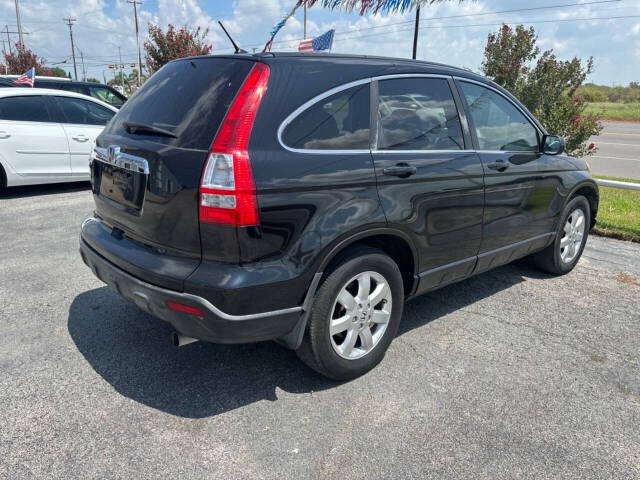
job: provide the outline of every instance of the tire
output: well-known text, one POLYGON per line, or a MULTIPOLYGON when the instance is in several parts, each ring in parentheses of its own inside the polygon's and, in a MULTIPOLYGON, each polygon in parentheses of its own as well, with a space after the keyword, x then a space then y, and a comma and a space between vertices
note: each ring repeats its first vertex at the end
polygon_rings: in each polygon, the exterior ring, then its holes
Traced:
POLYGON ((0 166, 0 192, 3 192, 7 187, 7 179, 6 174, 1 164, 0 166))
POLYGON ((386 351, 396 334, 401 319, 404 303, 404 288, 401 273, 396 263, 388 256, 379 250, 368 247, 363 247, 354 250, 337 261, 335 268, 328 273, 315 295, 312 308, 301 347, 296 352, 302 361, 321 374, 335 380, 349 380, 360 376, 372 369, 383 359, 386 351), (369 277, 369 296, 358 295, 366 286, 366 277, 369 277), (334 335, 329 334, 332 322, 334 335), (350 310, 343 306, 350 303, 350 310))
POLYGON ((576 196, 566 206, 561 216, 554 242, 543 250, 533 255, 534 264, 539 268, 547 272, 558 275, 563 275, 570 272, 577 264, 585 247, 590 227, 590 207, 586 198, 582 196, 576 196), (572 231, 571 225, 573 221, 581 224, 572 231), (579 239, 580 245, 576 246, 579 239), (566 241, 568 246, 564 246, 566 241))

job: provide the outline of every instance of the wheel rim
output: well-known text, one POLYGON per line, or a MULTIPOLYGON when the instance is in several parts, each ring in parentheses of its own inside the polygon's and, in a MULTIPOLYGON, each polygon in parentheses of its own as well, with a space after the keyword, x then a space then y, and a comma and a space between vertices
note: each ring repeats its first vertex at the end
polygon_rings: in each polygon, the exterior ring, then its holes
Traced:
POLYGON ((366 271, 355 276, 343 285, 338 294, 330 314, 329 334, 334 351, 341 357, 350 360, 360 358, 371 352, 376 346, 385 333, 391 316, 392 306, 392 297, 388 282, 381 274, 373 271, 366 271))
POLYGON ((563 235, 560 242, 560 254, 561 260, 565 263, 571 263, 577 256, 580 251, 584 237, 586 225, 584 212, 580 209, 576 209, 568 217, 563 229, 563 235))

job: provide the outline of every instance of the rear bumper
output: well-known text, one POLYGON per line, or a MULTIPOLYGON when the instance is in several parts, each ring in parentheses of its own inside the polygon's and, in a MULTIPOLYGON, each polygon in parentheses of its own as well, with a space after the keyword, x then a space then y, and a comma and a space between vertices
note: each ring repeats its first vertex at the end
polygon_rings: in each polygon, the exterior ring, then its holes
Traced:
MULTIPOLYGON (((120 295, 132 301, 143 310, 171 324, 177 331, 185 336, 218 343, 242 343, 275 339, 285 336, 294 329, 300 320, 303 308, 299 306, 272 311, 242 315, 233 315, 224 312, 207 300, 199 296, 168 289, 145 282, 124 271, 97 253, 81 237, 80 242, 80 253, 83 260, 100 280, 107 284, 120 295), (204 316, 194 315, 171 310, 166 305, 170 301, 197 308, 204 316)), ((246 302, 251 302, 252 298, 247 298, 246 302)))

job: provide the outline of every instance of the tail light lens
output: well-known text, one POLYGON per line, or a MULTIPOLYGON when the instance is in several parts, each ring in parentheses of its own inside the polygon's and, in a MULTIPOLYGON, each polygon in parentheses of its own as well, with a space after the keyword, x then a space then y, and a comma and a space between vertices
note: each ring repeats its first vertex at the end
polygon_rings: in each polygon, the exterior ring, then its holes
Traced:
POLYGON ((258 225, 259 223, 255 186, 251 169, 248 146, 252 128, 261 100, 266 90, 269 77, 269 69, 265 64, 256 63, 246 78, 220 127, 212 146, 203 174, 200 187, 200 222, 219 223, 240 226, 258 225))

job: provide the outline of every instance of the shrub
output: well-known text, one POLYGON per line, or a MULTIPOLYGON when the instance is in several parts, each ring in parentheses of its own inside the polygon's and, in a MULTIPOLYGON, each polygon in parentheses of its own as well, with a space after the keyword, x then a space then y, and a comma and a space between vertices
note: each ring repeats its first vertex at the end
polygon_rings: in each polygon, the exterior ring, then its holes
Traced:
POLYGON ((209 54, 213 46, 204 44, 209 29, 201 30, 201 26, 191 30, 185 26, 177 30, 173 25, 169 24, 166 33, 158 25, 148 24, 149 38, 144 44, 145 53, 145 58, 148 69, 151 75, 165 64, 174 59, 209 54))
POLYGON ((584 65, 578 57, 568 61, 559 60, 551 49, 540 53, 540 49, 536 46, 537 37, 533 27, 526 28, 520 24, 514 29, 504 24, 497 32, 489 34, 482 66, 483 73, 514 94, 540 121, 550 133, 564 137, 567 143, 566 150, 568 154, 576 156, 592 155, 596 149, 588 141, 589 137, 596 135, 603 129, 598 114, 584 112, 586 106, 585 99, 576 93, 586 78, 593 70, 593 59, 589 58, 584 65))

